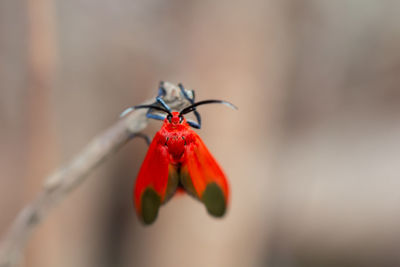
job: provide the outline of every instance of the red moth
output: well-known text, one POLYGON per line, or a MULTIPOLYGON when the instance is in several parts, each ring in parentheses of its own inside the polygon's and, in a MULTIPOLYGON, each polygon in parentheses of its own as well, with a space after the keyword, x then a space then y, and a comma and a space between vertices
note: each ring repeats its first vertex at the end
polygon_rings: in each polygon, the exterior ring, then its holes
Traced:
POLYGON ((229 199, 229 188, 226 176, 199 136, 189 127, 200 128, 200 117, 196 110, 196 106, 213 103, 222 103, 235 108, 231 103, 218 100, 207 100, 194 103, 179 112, 173 112, 159 96, 156 101, 163 106, 155 105, 140 105, 133 108, 149 108, 148 117, 158 119, 163 119, 164 123, 151 142, 147 154, 141 167, 133 190, 135 207, 139 218, 146 224, 151 224, 157 218, 159 207, 164 204, 176 193, 178 189, 182 189, 192 196, 204 203, 209 214, 216 217, 224 216, 229 199), (198 120, 198 124, 192 121, 187 121, 182 115, 194 111, 198 120), (153 108, 166 113, 166 117, 150 113, 153 108))

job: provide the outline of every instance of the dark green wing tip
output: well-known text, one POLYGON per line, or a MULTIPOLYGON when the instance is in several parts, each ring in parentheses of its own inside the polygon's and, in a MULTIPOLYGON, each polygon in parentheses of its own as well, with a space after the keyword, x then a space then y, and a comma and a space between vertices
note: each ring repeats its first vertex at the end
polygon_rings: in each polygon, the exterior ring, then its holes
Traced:
POLYGON ((156 220, 158 213, 159 208, 161 204, 161 197, 151 188, 147 188, 144 192, 142 196, 141 212, 142 220, 144 224, 151 224, 156 220))
POLYGON ((202 201, 205 205, 209 214, 216 217, 221 217, 225 214, 226 210, 226 202, 225 197, 221 188, 215 183, 210 183, 212 184, 208 184, 204 192, 202 197, 202 201))

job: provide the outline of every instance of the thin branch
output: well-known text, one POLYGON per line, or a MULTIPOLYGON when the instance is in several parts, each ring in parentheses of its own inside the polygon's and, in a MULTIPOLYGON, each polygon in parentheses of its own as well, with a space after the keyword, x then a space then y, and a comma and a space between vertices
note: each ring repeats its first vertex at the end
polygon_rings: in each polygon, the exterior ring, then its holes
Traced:
MULTIPOLYGON (((65 166, 58 169, 52 174, 46 178, 43 186, 43 190, 38 194, 36 198, 21 211, 4 237, 0 247, 0 267, 10 267, 18 264, 22 256, 25 245, 31 233, 46 217, 51 209, 67 197, 69 193, 79 186, 94 169, 101 164, 111 155, 128 142, 132 135, 141 131, 147 126, 146 110, 135 110, 117 122, 104 132, 96 137, 75 157, 65 166)), ((187 100, 182 96, 179 88, 169 83, 164 83, 166 94, 163 99, 170 107, 178 110, 189 104, 187 100)), ((144 104, 154 103, 154 99, 146 102, 144 104)), ((188 95, 192 92, 187 91, 188 95)))

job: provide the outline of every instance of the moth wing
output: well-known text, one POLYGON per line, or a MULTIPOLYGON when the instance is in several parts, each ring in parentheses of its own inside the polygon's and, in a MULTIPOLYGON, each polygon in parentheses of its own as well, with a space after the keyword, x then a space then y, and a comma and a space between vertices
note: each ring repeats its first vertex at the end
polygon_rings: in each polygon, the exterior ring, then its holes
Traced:
POLYGON ((140 219, 146 224, 150 224, 154 222, 158 214, 159 207, 171 198, 177 188, 179 180, 176 167, 170 163, 170 157, 166 147, 158 142, 160 137, 156 135, 149 147, 148 151, 140 169, 134 187, 134 200, 137 213, 140 219))
POLYGON ((191 137, 193 138, 193 142, 189 142, 189 144, 185 146, 185 153, 180 172, 180 182, 187 192, 198 199, 205 204, 208 213, 216 217, 221 217, 225 214, 229 198, 229 186, 225 175, 221 168, 198 135, 194 131, 191 137))

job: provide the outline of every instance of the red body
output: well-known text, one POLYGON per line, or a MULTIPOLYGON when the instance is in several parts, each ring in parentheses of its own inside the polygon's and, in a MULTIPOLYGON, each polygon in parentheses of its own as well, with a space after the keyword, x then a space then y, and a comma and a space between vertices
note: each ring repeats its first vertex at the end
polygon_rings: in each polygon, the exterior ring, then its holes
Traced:
POLYGON ((179 112, 173 112, 171 118, 166 118, 162 127, 156 134, 149 148, 138 175, 134 189, 134 199, 135 205, 138 215, 144 223, 148 224, 152 223, 156 219, 160 205, 164 204, 176 193, 177 189, 182 188, 188 193, 204 203, 209 213, 214 216, 219 217, 224 215, 228 201, 229 195, 229 188, 225 175, 198 135, 190 127, 184 118, 179 116, 179 112))

